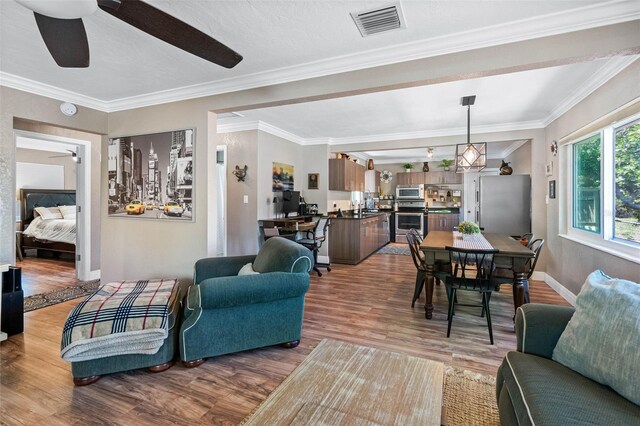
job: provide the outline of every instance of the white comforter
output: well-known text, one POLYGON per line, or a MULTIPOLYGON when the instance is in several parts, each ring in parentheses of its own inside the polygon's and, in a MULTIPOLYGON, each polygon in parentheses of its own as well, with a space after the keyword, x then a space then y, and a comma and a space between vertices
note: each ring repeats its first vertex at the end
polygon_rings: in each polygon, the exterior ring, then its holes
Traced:
POLYGON ((41 240, 45 240, 72 244, 76 244, 76 220, 54 219, 44 220, 38 216, 32 221, 23 233, 23 235, 41 240))

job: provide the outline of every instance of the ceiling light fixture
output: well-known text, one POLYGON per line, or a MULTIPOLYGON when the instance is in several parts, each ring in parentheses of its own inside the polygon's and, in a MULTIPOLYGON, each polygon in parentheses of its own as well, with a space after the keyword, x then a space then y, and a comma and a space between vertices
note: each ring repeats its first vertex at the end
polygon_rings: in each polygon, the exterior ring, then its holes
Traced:
POLYGON ((427 158, 428 156, 428 158, 432 158, 433 156, 433 148, 428 148, 427 158))
POLYGON ((467 107, 467 144, 456 144, 456 173, 479 171, 486 167, 487 152, 486 151, 486 142, 472 144, 470 140, 470 106, 474 104, 476 96, 466 96, 462 98, 461 103, 462 105, 467 107))

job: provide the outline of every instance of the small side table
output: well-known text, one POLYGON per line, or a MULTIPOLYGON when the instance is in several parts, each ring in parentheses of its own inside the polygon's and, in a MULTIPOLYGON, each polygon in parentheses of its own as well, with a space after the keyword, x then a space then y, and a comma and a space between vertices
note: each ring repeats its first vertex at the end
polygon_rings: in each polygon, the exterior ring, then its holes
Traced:
POLYGON ((19 260, 23 262, 23 258, 21 246, 21 239, 22 231, 16 231, 16 254, 19 260))

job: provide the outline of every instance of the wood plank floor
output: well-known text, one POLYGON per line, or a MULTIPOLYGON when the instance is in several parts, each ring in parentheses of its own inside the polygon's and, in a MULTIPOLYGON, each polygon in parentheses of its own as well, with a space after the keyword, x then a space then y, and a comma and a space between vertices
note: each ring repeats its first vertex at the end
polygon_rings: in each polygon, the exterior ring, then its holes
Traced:
POLYGON ((22 268, 22 286, 25 297, 37 294, 40 294, 62 288, 68 287, 78 282, 76 276, 75 261, 71 258, 35 257, 24 257, 24 261, 17 261, 15 265, 22 268))
MULTIPOLYGON (((512 318, 513 313, 511 289, 507 285, 491 299, 495 344, 490 346, 485 320, 479 317, 479 309, 459 308, 454 321, 451 338, 446 338, 446 297, 443 287, 436 287, 434 316, 432 320, 424 319, 424 296, 414 310, 410 306, 415 277, 414 267, 409 256, 395 255, 374 255, 357 266, 335 265, 332 271, 319 278, 314 275, 307 295, 302 343, 296 349, 266 348, 210 359, 200 367, 188 370, 178 364, 166 372, 155 374, 142 370, 106 376, 93 385, 76 388, 72 385, 70 366, 59 358, 61 330, 67 314, 78 300, 27 313, 25 334, 12 337, 0 345, 0 423, 10 425, 18 424, 77 425, 110 424, 162 425, 167 424, 237 424, 265 399, 311 351, 323 337, 405 353, 488 374, 494 374, 506 352, 515 348, 512 318)), ((533 302, 567 304, 543 282, 532 282, 531 297, 533 302)))

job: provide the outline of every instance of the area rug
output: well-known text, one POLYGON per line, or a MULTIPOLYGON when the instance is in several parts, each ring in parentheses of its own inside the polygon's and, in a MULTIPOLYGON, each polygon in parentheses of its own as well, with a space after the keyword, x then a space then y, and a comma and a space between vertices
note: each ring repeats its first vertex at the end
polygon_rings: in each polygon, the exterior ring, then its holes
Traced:
MULTIPOLYGON (((429 383, 417 372, 415 362, 420 361, 435 364, 428 360, 371 348, 357 346, 325 339, 271 394, 240 424, 245 426, 262 424, 265 419, 278 419, 277 424, 315 425, 320 424, 341 425, 345 424, 380 425, 429 424, 423 414, 434 409, 427 404, 419 407, 417 402, 431 399, 419 391, 406 392, 406 387, 399 391, 403 398, 408 394, 416 398, 408 400, 406 406, 386 400, 382 393, 387 392, 387 398, 397 397, 394 387, 385 390, 387 383, 398 382, 409 387, 417 380, 424 380, 417 387, 429 383), (331 368, 342 370, 342 363, 351 363, 357 362, 356 377, 342 381, 341 386, 333 385, 331 368), (379 377, 378 373, 366 378, 367 371, 371 369, 388 374, 388 370, 369 363, 379 363, 381 353, 384 360, 390 357, 394 359, 384 361, 386 366, 396 370, 391 377, 379 377), (419 415, 417 424, 405 412, 419 415), (373 392, 374 396, 362 392, 363 386, 373 392), (341 351, 350 360, 340 359, 341 351), (345 347, 355 348, 356 352, 348 351, 345 347), (370 406, 371 398, 375 399, 375 404, 370 406), (384 384, 378 383, 381 378, 384 384)), ((445 367, 442 400, 434 398, 438 406, 442 403, 442 424, 449 426, 462 425, 500 425, 495 398, 495 378, 452 367, 445 367)), ((440 409, 434 416, 430 420, 440 425, 440 409)), ((427 394, 433 394, 432 390, 426 389, 427 394)), ((426 371, 437 371, 427 367, 426 371)), ((440 366, 439 375, 443 372, 440 366)))
POLYGON ((387 244, 376 252, 379 254, 383 254, 404 255, 411 255, 410 250, 407 244, 387 244))
POLYGON ((28 312, 74 299, 87 296, 95 291, 100 286, 100 279, 90 281, 80 282, 76 285, 54 290, 49 292, 26 297, 24 300, 24 312, 28 312))

